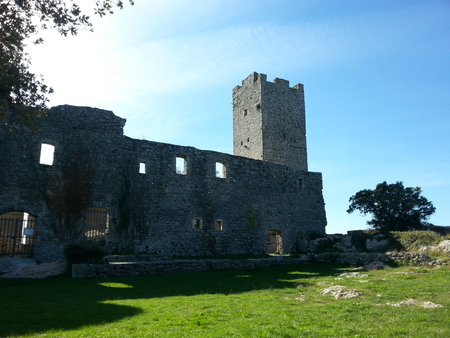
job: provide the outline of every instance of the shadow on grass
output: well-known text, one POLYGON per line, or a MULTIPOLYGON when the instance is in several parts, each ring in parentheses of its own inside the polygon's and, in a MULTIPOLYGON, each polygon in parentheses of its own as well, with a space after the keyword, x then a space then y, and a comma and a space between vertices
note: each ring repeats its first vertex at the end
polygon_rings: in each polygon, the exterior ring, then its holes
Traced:
POLYGON ((328 276, 337 273, 338 266, 320 265, 298 265, 296 266, 273 267, 263 269, 169 274, 132 278, 125 278, 82 280, 60 277, 42 280, 0 279, 0 337, 6 337, 47 332, 53 330, 72 330, 85 326, 109 323, 140 314, 145 311, 138 307, 111 304, 106 301, 133 299, 152 299, 173 296, 189 296, 205 294, 235 294, 258 290, 285 288, 295 288, 299 280, 303 281, 313 277, 328 276))

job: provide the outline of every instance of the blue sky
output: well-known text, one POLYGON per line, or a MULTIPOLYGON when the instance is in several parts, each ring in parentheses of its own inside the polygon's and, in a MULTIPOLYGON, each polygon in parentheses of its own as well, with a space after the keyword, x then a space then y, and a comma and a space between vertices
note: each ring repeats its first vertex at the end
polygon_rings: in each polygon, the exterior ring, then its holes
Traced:
MULTIPOLYGON (((34 71, 42 74, 55 91, 50 105, 68 104, 97 107, 114 111, 116 115, 126 118, 125 134, 131 137, 232 153, 232 121, 231 90, 253 71, 288 80, 292 86, 301 82, 305 87, 309 170, 322 172, 329 233, 344 233, 349 230, 366 229, 368 217, 346 213, 349 197, 363 189, 374 189, 377 183, 403 181, 406 186, 420 186, 425 197, 432 201, 437 210, 429 221, 437 225, 450 225, 450 2, 446 0, 219 0, 137 0, 134 7, 127 6, 112 16, 94 20, 95 33, 81 32, 79 36, 64 38, 50 32, 44 34, 46 41, 43 45, 30 48, 34 71)), ((88 8, 92 1, 77 1, 88 8)))

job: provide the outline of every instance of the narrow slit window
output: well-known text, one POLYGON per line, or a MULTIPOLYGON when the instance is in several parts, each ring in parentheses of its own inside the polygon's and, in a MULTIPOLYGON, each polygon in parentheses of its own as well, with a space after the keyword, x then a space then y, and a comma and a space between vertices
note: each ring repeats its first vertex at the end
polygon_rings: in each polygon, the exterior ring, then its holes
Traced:
POLYGON ((202 219, 198 218, 195 218, 193 221, 193 229, 198 230, 202 229, 202 219))
POLYGON ((216 168, 215 166, 216 176, 218 178, 226 178, 226 168, 224 163, 222 162, 216 162, 216 168))
POLYGON ((218 231, 222 231, 223 229, 223 221, 221 220, 216 220, 215 223, 215 230, 218 231))
POLYGON ((47 143, 42 143, 41 145, 40 160, 39 164, 49 165, 53 165, 54 160, 54 156, 55 146, 51 144, 47 143))
POLYGON ((146 174, 146 163, 144 162, 140 162, 139 165, 139 173, 142 174, 146 174))
POLYGON ((176 159, 176 173, 182 175, 187 175, 187 162, 185 158, 180 156, 177 156, 176 159))

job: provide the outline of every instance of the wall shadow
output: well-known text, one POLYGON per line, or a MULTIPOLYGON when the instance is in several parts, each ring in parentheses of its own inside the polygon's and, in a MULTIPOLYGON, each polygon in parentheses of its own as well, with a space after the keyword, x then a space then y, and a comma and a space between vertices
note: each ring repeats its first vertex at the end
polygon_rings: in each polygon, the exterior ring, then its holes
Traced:
POLYGON ((188 296, 202 294, 235 294, 258 290, 285 288, 295 288, 300 280, 306 284, 311 277, 330 276, 339 271, 337 266, 312 264, 275 267, 251 270, 181 273, 135 277, 82 280, 70 278, 66 276, 40 280, 10 279, 0 279, 0 337, 7 337, 42 333, 52 330, 72 330, 88 325, 97 325, 116 321, 143 313, 143 310, 137 307, 119 305, 103 302, 111 300, 140 299, 151 299, 175 296, 188 296))

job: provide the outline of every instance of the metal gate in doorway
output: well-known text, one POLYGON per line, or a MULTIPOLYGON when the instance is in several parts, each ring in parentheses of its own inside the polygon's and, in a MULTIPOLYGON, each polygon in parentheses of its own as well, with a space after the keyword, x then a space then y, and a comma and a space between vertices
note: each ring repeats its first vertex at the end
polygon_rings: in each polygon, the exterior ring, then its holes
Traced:
POLYGON ((5 214, 0 215, 0 256, 7 256, 14 257, 12 256, 30 257, 33 255, 33 251, 35 240, 35 230, 36 218, 24 212, 10 212, 5 214))
POLYGON ((270 254, 282 254, 283 252, 282 242, 281 231, 277 230, 269 230, 267 234, 267 252, 270 254))

